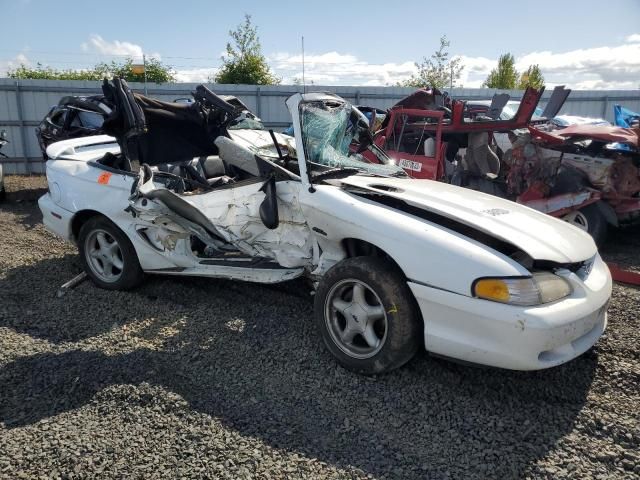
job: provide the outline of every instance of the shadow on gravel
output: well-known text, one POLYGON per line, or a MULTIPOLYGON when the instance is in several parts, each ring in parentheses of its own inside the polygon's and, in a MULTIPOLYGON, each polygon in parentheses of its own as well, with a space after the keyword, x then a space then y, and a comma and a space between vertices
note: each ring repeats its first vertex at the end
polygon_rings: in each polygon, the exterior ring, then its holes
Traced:
POLYGON ((6 199, 4 204, 3 202, 3 208, 9 205, 13 204, 36 203, 41 196, 47 193, 48 189, 45 187, 41 188, 35 188, 27 190, 9 191, 6 194, 6 199))
MULTIPOLYGON (((2 300, 0 304, 0 326, 10 327, 17 331, 55 343, 67 341, 75 341, 100 334, 110 329, 113 324, 123 320, 122 314, 103 307, 91 308, 92 303, 87 295, 77 296, 70 295, 58 299, 56 293, 60 286, 82 271, 77 255, 67 255, 61 258, 47 259, 34 264, 15 268, 6 273, 4 278, 0 278, 0 289, 2 300)), ((119 292, 113 295, 110 302, 123 297, 119 292)), ((105 298, 104 292, 95 289, 99 298, 105 298)), ((86 288, 88 284, 80 285, 79 289, 86 288)))
POLYGON ((8 199, 4 202, 0 203, 0 208, 1 210, 15 214, 18 221, 20 223, 29 231, 39 225, 42 225, 42 214, 37 206, 37 200, 29 200, 25 201, 21 200, 15 201, 8 199))
POLYGON ((18 358, 0 369, 0 420, 8 428, 23 426, 91 403, 95 393, 112 385, 149 383, 159 385, 183 396, 194 410, 208 414, 244 435, 259 437, 271 446, 297 452, 341 467, 352 466, 371 474, 405 478, 443 478, 474 474, 479 477, 518 478, 529 464, 542 457, 570 430, 585 401, 599 361, 594 350, 567 365, 546 371, 526 373, 467 367, 421 355, 399 371, 375 379, 350 374, 337 366, 320 345, 312 321, 312 305, 299 281, 275 288, 224 281, 154 278, 133 293, 104 292, 86 282, 61 300, 51 298, 58 284, 74 272, 71 256, 12 271, 0 284, 0 290, 9 288, 10 305, 0 307, 10 312, 14 321, 1 324, 55 341, 84 338, 108 331, 114 322, 123 324, 146 316, 153 319, 149 327, 131 334, 143 340, 154 341, 170 327, 176 331, 158 342, 158 350, 139 348, 130 353, 107 355, 101 352, 76 350, 18 358), (36 314, 21 320, 16 316, 19 302, 10 299, 21 292, 30 302, 42 298, 36 314))
POLYGON ((610 229, 607 241, 604 246, 600 248, 600 252, 604 259, 607 261, 616 263, 623 267, 630 267, 636 270, 640 268, 640 264, 637 252, 640 247, 640 225, 633 226, 617 229, 610 229))

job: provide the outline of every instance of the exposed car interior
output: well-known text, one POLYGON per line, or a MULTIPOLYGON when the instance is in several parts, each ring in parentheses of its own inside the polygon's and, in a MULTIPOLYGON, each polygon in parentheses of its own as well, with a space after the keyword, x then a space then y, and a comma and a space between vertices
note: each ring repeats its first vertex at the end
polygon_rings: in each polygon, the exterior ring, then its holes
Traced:
POLYGON ((105 81, 103 88, 106 100, 114 106, 112 114, 104 121, 104 129, 106 133, 115 137, 122 148, 120 154, 108 154, 96 162, 104 167, 137 174, 141 165, 148 165, 155 181, 178 194, 207 191, 255 178, 266 178, 274 168, 284 173, 288 170, 260 157, 254 152, 230 138, 228 130, 248 128, 260 130, 264 128, 243 103, 234 97, 221 98, 203 86, 199 86, 193 94, 195 102, 187 103, 164 102, 133 93, 124 80, 114 79, 112 84, 105 81))

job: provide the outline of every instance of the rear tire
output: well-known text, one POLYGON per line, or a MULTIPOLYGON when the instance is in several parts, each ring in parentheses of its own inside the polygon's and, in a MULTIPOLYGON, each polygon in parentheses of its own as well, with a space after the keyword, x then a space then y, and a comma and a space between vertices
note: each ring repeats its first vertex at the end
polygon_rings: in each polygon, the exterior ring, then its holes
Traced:
POLYGON ((78 235, 78 246, 81 260, 84 270, 95 284, 101 288, 111 290, 128 290, 140 284, 143 278, 143 273, 135 250, 129 238, 113 222, 102 216, 94 216, 83 224, 78 235))
POLYGON ((591 235, 598 247, 605 243, 608 231, 608 224, 604 215, 596 203, 592 203, 576 211, 570 213, 561 218, 569 223, 585 231, 591 235))
POLYGON ((402 366, 412 358, 422 343, 423 330, 416 303, 403 275, 392 262, 377 257, 355 257, 341 261, 330 269, 321 280, 316 293, 314 305, 316 323, 327 348, 343 367, 355 372, 369 375, 387 372, 402 366))

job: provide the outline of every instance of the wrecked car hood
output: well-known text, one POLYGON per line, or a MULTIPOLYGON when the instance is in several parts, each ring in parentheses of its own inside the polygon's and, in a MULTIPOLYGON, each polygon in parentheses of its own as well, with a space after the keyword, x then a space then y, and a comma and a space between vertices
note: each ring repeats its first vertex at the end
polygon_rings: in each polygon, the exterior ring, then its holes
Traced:
POLYGON ((340 181, 345 185, 367 190, 399 199, 410 205, 457 221, 520 248, 535 260, 553 262, 563 264, 579 262, 589 259, 597 253, 597 249, 591 237, 586 233, 567 223, 519 204, 490 195, 430 180, 380 178, 361 176, 352 176, 340 181))

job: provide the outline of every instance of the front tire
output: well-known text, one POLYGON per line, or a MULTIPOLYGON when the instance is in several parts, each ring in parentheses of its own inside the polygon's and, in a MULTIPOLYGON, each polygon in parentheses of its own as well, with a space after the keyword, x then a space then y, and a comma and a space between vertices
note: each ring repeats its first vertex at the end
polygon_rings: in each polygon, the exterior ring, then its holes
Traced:
POLYGON ((105 217, 97 216, 91 218, 81 227, 78 237, 78 246, 81 260, 85 271, 94 283, 101 288, 111 290, 127 290, 139 285, 144 277, 134 247, 126 235, 118 227, 105 217))
POLYGON ((314 305, 316 323, 327 348, 343 367, 358 373, 373 374, 388 372, 405 364, 414 356, 422 342, 422 330, 415 300, 402 274, 392 262, 377 257, 355 257, 341 261, 330 269, 321 280, 316 293, 314 305))

